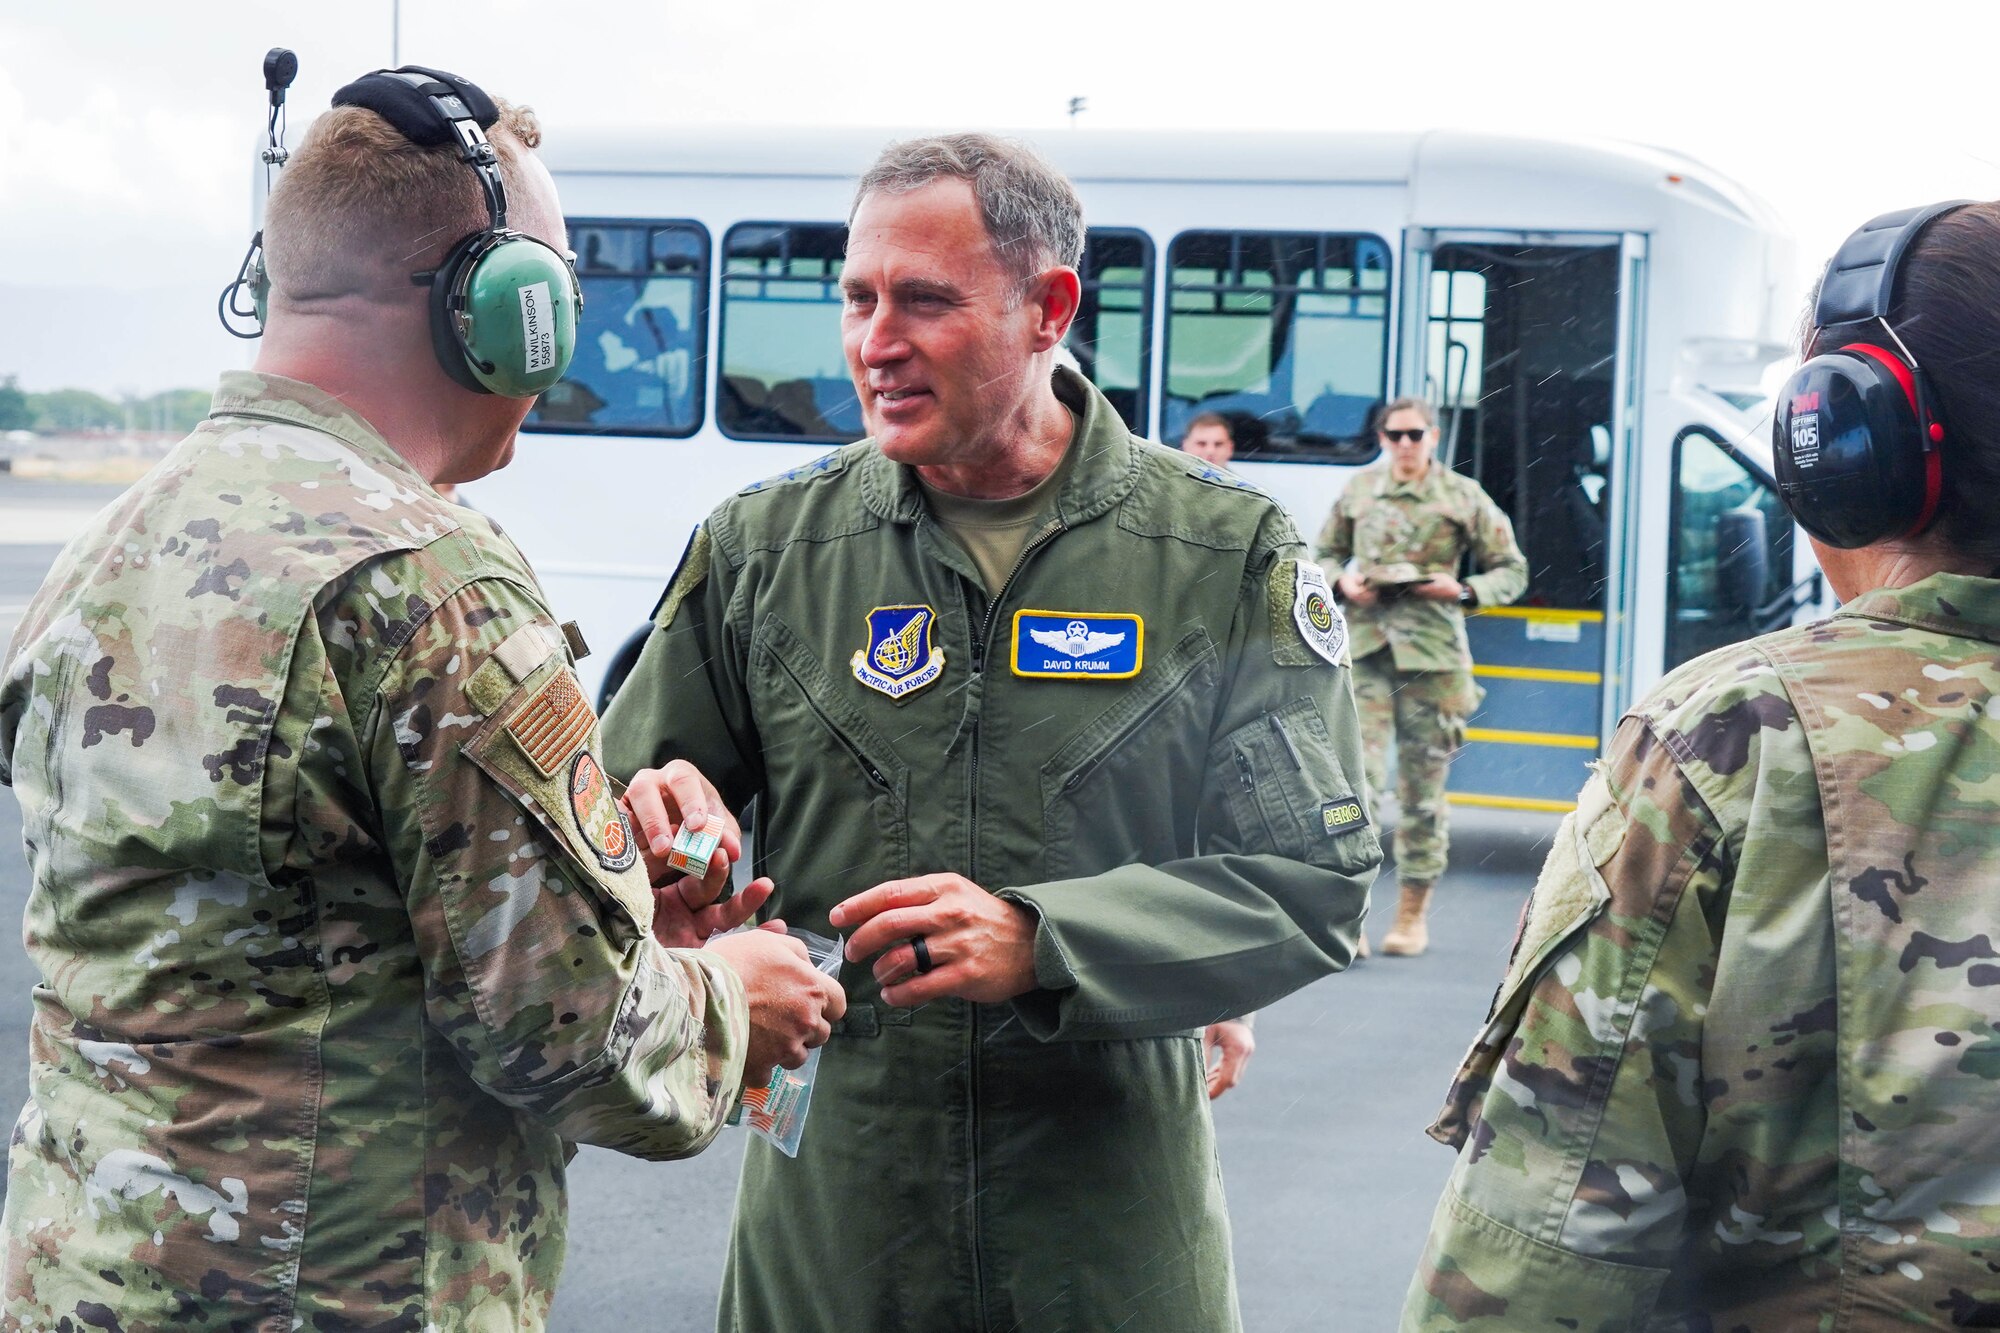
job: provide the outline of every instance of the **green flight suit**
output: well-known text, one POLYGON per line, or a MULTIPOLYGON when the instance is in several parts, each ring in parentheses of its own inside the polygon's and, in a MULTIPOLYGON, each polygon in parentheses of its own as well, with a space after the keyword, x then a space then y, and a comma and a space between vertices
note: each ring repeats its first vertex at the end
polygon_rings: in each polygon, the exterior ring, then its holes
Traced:
POLYGON ((433 1330, 438 1333, 518 1333, 543 1328, 565 1252, 564 1168, 577 1140, 661 1159, 696 1152, 716 1134, 740 1087, 748 1024, 740 980, 719 956, 656 945, 651 888, 600 768, 596 724, 531 570, 511 543, 477 513, 445 503, 362 417, 314 387, 271 375, 224 374, 211 417, 63 552, 19 626, 0 684, 0 779, 20 798, 30 880, 24 942, 41 975, 30 1034, 29 1099, 9 1152, 2 1328, 41 1330, 433 1330))
POLYGON ((722 1329, 823 1333, 1114 1329, 1206 1333, 1238 1327, 1226 1218, 1197 1029, 1266 1004, 1348 963, 1380 847, 1364 813, 1358 736, 1334 610, 1296 590, 1318 578, 1281 507, 1227 473, 1133 437, 1084 378, 1063 370, 1055 388, 1077 416, 1075 467, 1005 586, 990 602, 973 563, 930 517, 914 474, 862 441, 723 503, 699 532, 656 614, 656 629, 604 722, 614 774, 684 756, 712 777, 731 804, 757 797, 756 868, 778 883, 769 912, 828 935, 831 906, 886 879, 954 871, 1038 914, 1037 988, 1007 1005, 937 1002, 915 1012, 885 1007, 867 966, 846 968, 851 1010, 825 1052, 799 1158, 750 1144, 719 1316, 722 1329), (1037 650, 1071 623, 1116 644, 1083 664, 1137 651, 1137 673, 1111 680, 1062 675, 1063 649, 1037 650), (1330 630, 1315 652, 1294 609, 1330 630), (928 683, 891 696, 891 670, 928 683))

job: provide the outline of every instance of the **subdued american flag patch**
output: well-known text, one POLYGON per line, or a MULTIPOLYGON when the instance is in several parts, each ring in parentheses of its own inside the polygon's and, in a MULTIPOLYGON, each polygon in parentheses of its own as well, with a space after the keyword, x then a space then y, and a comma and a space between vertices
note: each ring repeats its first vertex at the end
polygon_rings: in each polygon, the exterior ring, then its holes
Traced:
POLYGON ((522 706, 507 724, 507 731, 537 770, 544 776, 551 776, 584 744, 597 720, 573 674, 567 668, 559 670, 528 703, 522 706))

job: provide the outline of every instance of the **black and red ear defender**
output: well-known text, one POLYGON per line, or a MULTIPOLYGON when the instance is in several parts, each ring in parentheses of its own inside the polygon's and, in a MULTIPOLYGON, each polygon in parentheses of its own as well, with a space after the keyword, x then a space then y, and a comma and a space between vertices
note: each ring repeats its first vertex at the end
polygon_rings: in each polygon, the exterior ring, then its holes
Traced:
POLYGON ((1924 372, 1888 321, 1900 262, 1928 224, 1971 201, 1959 200, 1889 213, 1869 221, 1842 244, 1825 271, 1815 310, 1813 355, 1790 377, 1778 397, 1773 424, 1773 457, 1780 493, 1797 522, 1820 541, 1847 550, 1922 532, 1934 519, 1942 489, 1945 426, 1924 372))

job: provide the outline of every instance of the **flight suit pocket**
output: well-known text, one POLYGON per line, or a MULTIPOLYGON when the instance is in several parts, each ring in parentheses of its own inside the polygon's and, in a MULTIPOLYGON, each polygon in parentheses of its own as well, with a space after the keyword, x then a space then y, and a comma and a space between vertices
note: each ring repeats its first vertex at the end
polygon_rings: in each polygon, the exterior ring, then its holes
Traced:
POLYGON ((1355 874, 1371 871, 1380 859, 1380 845, 1361 794, 1363 784, 1345 774, 1316 701, 1308 695, 1241 727, 1222 740, 1211 758, 1227 781, 1232 815, 1246 852, 1266 851, 1318 866, 1355 874))
POLYGON ((464 744, 466 757, 531 816, 552 852, 568 863, 580 882, 592 888, 615 909, 616 921, 636 939, 651 932, 654 908, 653 895, 631 822, 617 803, 616 792, 600 758, 596 719, 565 659, 556 659, 521 682, 464 744))
POLYGON ((788 755, 785 764, 810 766, 810 780, 785 781, 783 768, 774 764, 768 801, 798 800, 811 806, 791 811, 786 823, 811 829, 827 844, 822 859, 837 856, 836 865, 864 865, 895 874, 908 873, 908 768, 896 751, 845 697, 809 647, 778 618, 766 615, 758 627, 750 656, 761 677, 752 686, 763 694, 757 708, 760 728, 768 741, 783 743, 784 748, 767 750, 767 765, 775 754, 788 755), (856 790, 868 793, 872 820, 865 823, 852 817, 856 790), (873 824, 868 846, 854 840, 873 824), (844 771, 848 781, 826 780, 844 771), (855 843, 852 847, 834 845, 844 839, 855 843))
POLYGON ((1048 879, 1060 879, 1130 862, 1156 864, 1191 852, 1201 779, 1201 750, 1218 678, 1217 656, 1205 628, 1190 629, 1158 662, 1148 662, 1145 671, 1108 707, 1094 717, 1042 764, 1038 774, 1044 814, 1043 866, 1048 879), (1090 865, 1078 865, 1071 852, 1080 843, 1090 849, 1090 865))

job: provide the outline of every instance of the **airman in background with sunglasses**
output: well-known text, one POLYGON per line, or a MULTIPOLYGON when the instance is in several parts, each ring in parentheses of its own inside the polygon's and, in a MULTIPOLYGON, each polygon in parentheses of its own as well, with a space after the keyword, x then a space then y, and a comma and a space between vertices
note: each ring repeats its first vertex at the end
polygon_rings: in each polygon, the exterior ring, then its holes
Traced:
POLYGON ((1462 617, 1468 608, 1514 602, 1527 589, 1528 569, 1507 516, 1474 480, 1436 462, 1436 416, 1424 399, 1406 396, 1387 404, 1377 429, 1386 459, 1356 475, 1334 506, 1315 544, 1318 559, 1342 570, 1335 587, 1349 609, 1354 692, 1362 726, 1368 779, 1379 807, 1388 792, 1387 756, 1392 730, 1398 757, 1397 791, 1400 813, 1394 852, 1401 886, 1397 917, 1382 946, 1385 955, 1423 954, 1428 942, 1425 915, 1431 890, 1446 867, 1448 840, 1444 791, 1449 760, 1464 739, 1467 720, 1480 701, 1462 617), (1456 576, 1468 554, 1477 571, 1461 582, 1456 576))

